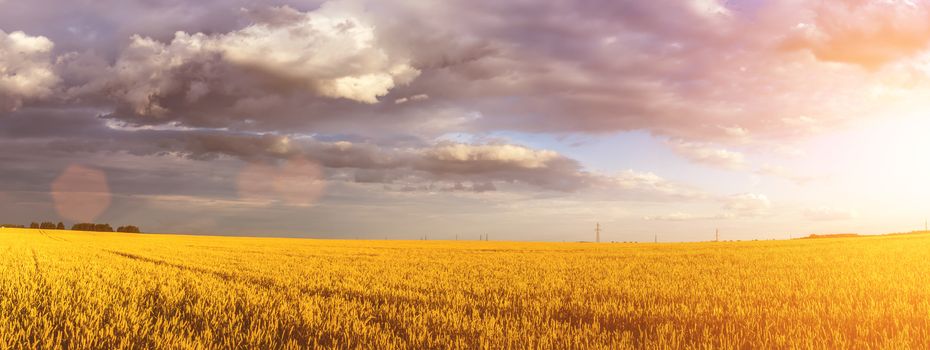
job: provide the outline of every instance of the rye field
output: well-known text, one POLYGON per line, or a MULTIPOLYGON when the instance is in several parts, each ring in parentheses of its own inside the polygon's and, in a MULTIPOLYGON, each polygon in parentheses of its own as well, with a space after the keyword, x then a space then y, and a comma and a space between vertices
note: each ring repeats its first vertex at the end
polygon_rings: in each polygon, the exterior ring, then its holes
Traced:
POLYGON ((465 241, 386 241, 249 238, 0 229, 0 348, 139 349, 273 349, 283 348, 452 349, 797 348, 930 348, 930 235, 916 235, 777 241, 652 244, 532 243, 465 241))

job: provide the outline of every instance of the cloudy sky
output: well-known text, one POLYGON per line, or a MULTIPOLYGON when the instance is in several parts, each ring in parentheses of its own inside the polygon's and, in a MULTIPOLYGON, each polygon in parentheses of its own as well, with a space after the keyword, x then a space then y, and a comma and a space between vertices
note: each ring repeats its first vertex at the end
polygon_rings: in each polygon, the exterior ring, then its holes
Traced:
POLYGON ((471 1, 45 0, 0 0, 0 222, 25 223, 36 220, 91 221, 139 225, 146 231, 334 238, 465 239, 488 233, 492 239, 537 240, 591 240, 595 222, 602 223, 604 241, 687 241, 711 239, 717 227, 723 239, 786 238, 814 232, 883 233, 923 228, 930 203, 930 2, 911 0, 765 1, 761 0, 537 1, 471 1))

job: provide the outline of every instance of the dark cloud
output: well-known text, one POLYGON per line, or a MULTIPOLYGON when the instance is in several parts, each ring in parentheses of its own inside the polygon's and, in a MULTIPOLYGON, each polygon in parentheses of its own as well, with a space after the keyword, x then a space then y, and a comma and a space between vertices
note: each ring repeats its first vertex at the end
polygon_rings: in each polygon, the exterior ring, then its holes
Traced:
MULTIPOLYGON (((260 134, 203 129, 167 128, 158 129, 121 127, 94 115, 92 110, 25 109, 6 116, 0 130, 9 162, 23 161, 27 164, 43 164, 59 169, 83 160, 98 160, 108 168, 122 159, 135 161, 108 170, 120 176, 132 177, 135 171, 140 179, 113 187, 121 193, 139 193, 134 188, 146 189, 145 193, 157 193, 166 189, 158 186, 144 186, 145 181, 160 182, 184 188, 193 187, 172 182, 179 176, 170 172, 179 170, 170 165, 166 174, 157 164, 178 165, 193 162, 225 164, 220 172, 236 173, 236 162, 263 164, 287 164, 295 160, 308 161, 327 169, 331 180, 419 187, 426 186, 432 190, 485 192, 497 190, 502 186, 511 190, 522 188, 561 192, 575 192, 596 189, 610 189, 625 193, 639 193, 645 200, 696 197, 697 193, 674 184, 652 174, 629 172, 618 175, 597 174, 586 171, 579 162, 553 151, 535 149, 509 143, 461 143, 448 141, 432 142, 424 140, 415 145, 405 141, 397 144, 325 140, 307 136, 260 134), (155 165, 136 164, 144 159, 159 159, 155 165)), ((229 181, 234 174, 226 174, 218 181, 229 181)), ((13 166, 7 172, 12 175, 13 166)))
POLYGON ((213 33, 227 32, 247 25, 252 20, 243 14, 243 9, 260 8, 271 6, 289 6, 304 10, 313 10, 323 2, 312 0, 307 1, 211 0, 193 2, 180 0, 141 0, 131 1, 109 0, 82 0, 63 2, 52 0, 24 1, 7 0, 0 3, 0 22, 7 31, 23 31, 52 38, 58 43, 56 51, 61 52, 82 51, 91 49, 111 59, 116 57, 133 34, 168 40, 178 31, 213 33))
MULTIPOLYGON (((803 135, 846 123, 909 99, 925 97, 927 83, 915 71, 880 69, 886 63, 906 60, 926 48, 928 34, 924 3, 843 1, 829 4, 693 1, 635 2, 449 2, 430 4, 415 1, 386 4, 360 1, 304 2, 205 1, 83 2, 42 6, 15 1, 5 1, 0 21, 9 30, 25 30, 27 35, 44 35, 56 44, 55 78, 63 81, 54 97, 103 109, 108 118, 138 125, 176 124, 189 127, 223 128, 234 131, 437 136, 447 132, 513 130, 548 133, 599 133, 640 129, 685 140, 730 142, 803 135), (890 83, 907 90, 908 96, 889 102, 858 86, 890 83), (854 63, 838 67, 827 61, 854 63), (729 130, 743 130, 736 139, 729 130), (46 26, 41 23, 66 23, 62 26, 46 26)), ((27 94, 1 93, 8 109, 28 98, 47 96, 50 84, 38 84, 38 92, 27 94)))

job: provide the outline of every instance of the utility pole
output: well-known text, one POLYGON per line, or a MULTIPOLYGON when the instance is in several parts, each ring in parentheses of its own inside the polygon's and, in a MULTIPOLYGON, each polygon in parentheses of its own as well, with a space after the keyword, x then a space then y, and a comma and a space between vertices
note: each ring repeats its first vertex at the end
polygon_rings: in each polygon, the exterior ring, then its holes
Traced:
POLYGON ((655 233, 654 240, 655 243, 659 243, 658 242, 657 235, 658 237, 657 233, 655 233))
POLYGON ((599 222, 598 224, 597 222, 595 231, 596 235, 596 243, 600 243, 600 234, 601 232, 599 222))
POLYGON ((718 242, 719 242, 719 228, 717 229, 715 229, 715 241, 718 242))

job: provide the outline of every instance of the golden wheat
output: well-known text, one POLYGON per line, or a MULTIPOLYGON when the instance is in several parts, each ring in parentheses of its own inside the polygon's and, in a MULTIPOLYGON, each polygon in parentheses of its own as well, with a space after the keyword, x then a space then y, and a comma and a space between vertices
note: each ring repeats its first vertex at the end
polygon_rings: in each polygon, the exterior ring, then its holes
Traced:
POLYGON ((665 244, 609 244, 431 241, 351 241, 92 233, 68 231, 1 229, 0 234, 0 348, 94 348, 365 348, 369 349, 420 348, 498 349, 503 348, 930 348, 930 235, 812 240, 665 244))

